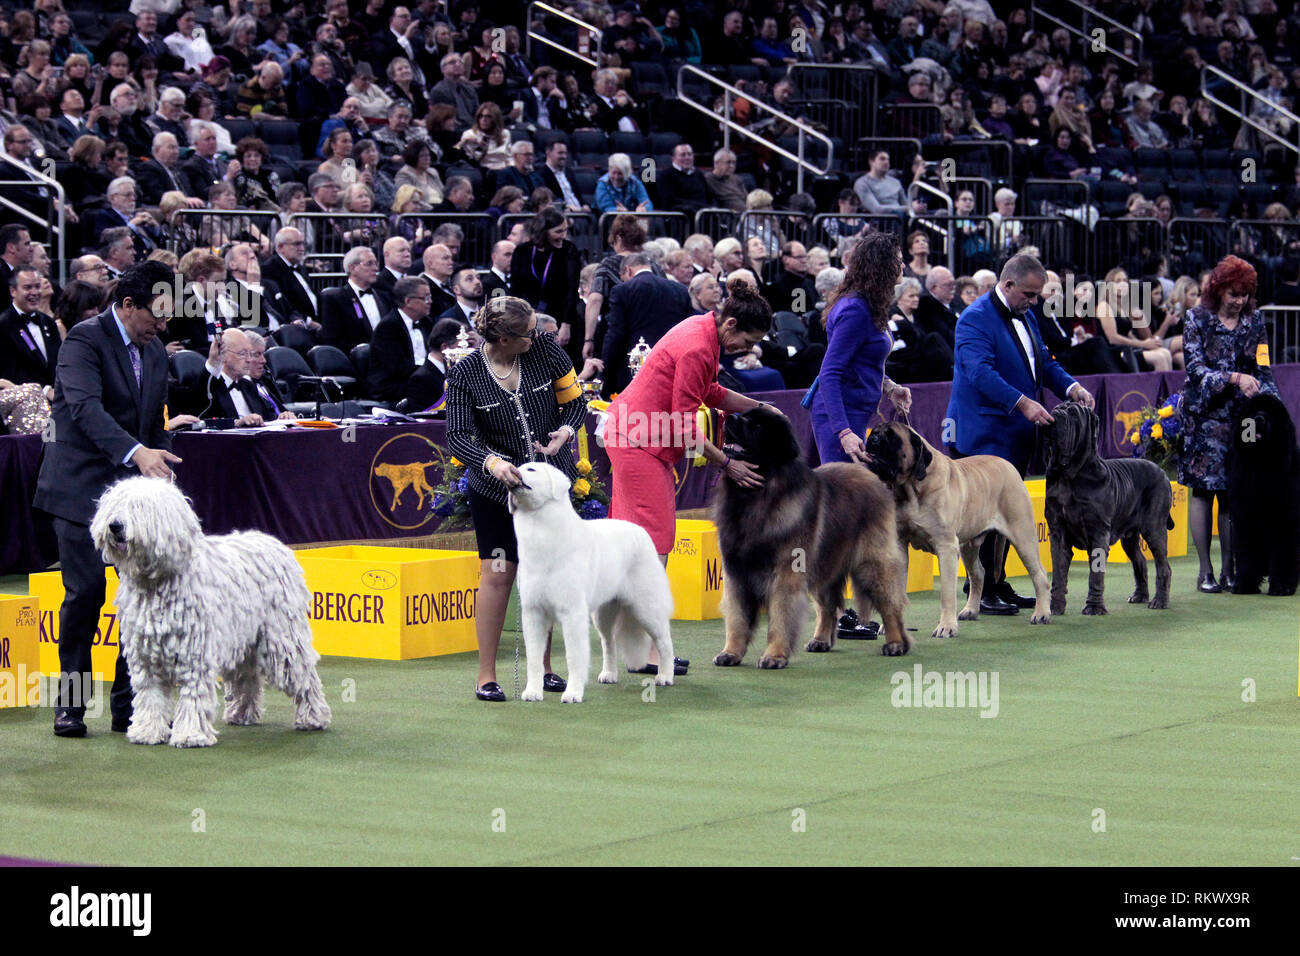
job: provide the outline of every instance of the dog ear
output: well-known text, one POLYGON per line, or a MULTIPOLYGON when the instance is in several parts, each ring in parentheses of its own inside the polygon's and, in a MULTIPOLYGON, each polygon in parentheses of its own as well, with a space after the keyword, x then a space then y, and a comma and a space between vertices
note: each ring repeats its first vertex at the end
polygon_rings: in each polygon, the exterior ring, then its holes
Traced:
POLYGON ((910 431, 910 437, 914 459, 912 474, 913 479, 918 482, 924 480, 929 466, 933 459, 933 455, 925 443, 915 431, 910 431))
POLYGON ((1096 451, 1098 448, 1098 441, 1100 425, 1100 419, 1095 410, 1080 406, 1086 417, 1088 437, 1088 447, 1090 451, 1096 451))

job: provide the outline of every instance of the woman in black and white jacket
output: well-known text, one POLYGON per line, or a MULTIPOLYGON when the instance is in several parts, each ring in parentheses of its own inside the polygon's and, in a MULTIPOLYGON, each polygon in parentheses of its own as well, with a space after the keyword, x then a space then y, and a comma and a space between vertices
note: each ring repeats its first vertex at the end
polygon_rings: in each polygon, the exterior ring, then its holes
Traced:
MULTIPOLYGON (((495 663, 505 612, 519 561, 513 523, 506 505, 508 490, 523 481, 516 466, 532 461, 546 461, 574 480, 579 476, 568 444, 585 421, 586 405, 571 361, 552 333, 538 333, 536 313, 526 301, 512 296, 492 297, 475 318, 475 325, 485 345, 449 368, 447 378, 448 443, 452 453, 467 466, 468 496, 482 566, 476 614, 479 667, 476 695, 480 700, 503 701, 505 696, 496 680, 495 663)), ((544 688, 551 691, 564 691, 566 682, 551 672, 548 643, 544 688)))

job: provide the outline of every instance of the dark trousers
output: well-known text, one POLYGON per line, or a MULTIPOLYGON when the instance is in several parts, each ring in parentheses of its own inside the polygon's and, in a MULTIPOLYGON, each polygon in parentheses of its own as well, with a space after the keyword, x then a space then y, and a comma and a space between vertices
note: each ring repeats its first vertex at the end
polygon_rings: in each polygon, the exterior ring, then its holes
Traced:
MULTIPOLYGON (((988 595, 1005 580, 1005 565, 1009 548, 1009 543, 1005 536, 995 532, 989 532, 985 536, 980 549, 980 561, 985 573, 983 593, 988 595)), ((1028 461, 1010 461, 1023 480, 1027 471, 1028 461)), ((969 457, 949 445, 950 458, 957 459, 969 457)))
MULTIPOLYGON (((83 716, 86 702, 93 691, 92 646, 105 596, 105 565, 92 540, 88 526, 56 517, 53 522, 58 545, 65 595, 60 611, 59 653, 61 674, 56 709, 83 716)), ((119 646, 114 679, 110 695, 110 707, 113 718, 129 719, 132 713, 132 691, 127 667, 119 646)))

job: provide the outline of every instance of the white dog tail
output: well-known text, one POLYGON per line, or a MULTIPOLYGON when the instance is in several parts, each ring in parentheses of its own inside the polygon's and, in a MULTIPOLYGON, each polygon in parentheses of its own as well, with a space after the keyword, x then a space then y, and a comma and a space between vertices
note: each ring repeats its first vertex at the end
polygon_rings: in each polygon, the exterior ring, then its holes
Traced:
POLYGON ((639 670, 648 663, 652 643, 649 635, 636 621, 634 615, 625 607, 619 612, 614 625, 614 639, 617 643, 620 656, 630 670, 639 670))

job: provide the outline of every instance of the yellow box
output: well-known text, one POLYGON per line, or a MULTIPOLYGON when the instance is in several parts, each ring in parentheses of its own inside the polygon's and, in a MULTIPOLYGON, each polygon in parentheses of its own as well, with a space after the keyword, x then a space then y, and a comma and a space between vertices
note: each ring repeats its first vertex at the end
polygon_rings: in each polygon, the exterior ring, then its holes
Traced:
POLYGON ((304 570, 311 597, 309 609, 314 645, 321 655, 397 660, 452 654, 476 649, 475 616, 481 564, 476 552, 372 546, 335 546, 294 552, 304 570))
MULTIPOLYGON (((61 572, 55 571, 29 575, 29 589, 33 597, 38 599, 41 610, 39 616, 40 671, 48 676, 60 673, 58 649, 60 611, 65 593, 61 572)), ((119 651, 119 631, 115 601, 118 579, 114 568, 110 566, 106 571, 106 595, 97 630, 92 641, 91 669, 100 680, 113 681, 119 651)))
POLYGON ((0 709, 40 705, 39 680, 40 669, 39 618, 40 601, 37 597, 0 595, 0 709))
POLYGON ((667 571, 674 602, 673 620, 709 620, 721 618, 720 604, 722 593, 722 568, 716 528, 709 520, 691 520, 679 519, 676 523, 674 545, 667 562, 667 571))
MULTIPOLYGON (((937 571, 937 557, 929 553, 908 546, 908 571, 906 589, 907 593, 930 591, 934 589, 934 582, 937 571)), ((846 585, 845 594, 846 600, 853 600, 852 582, 848 581, 846 585)))

